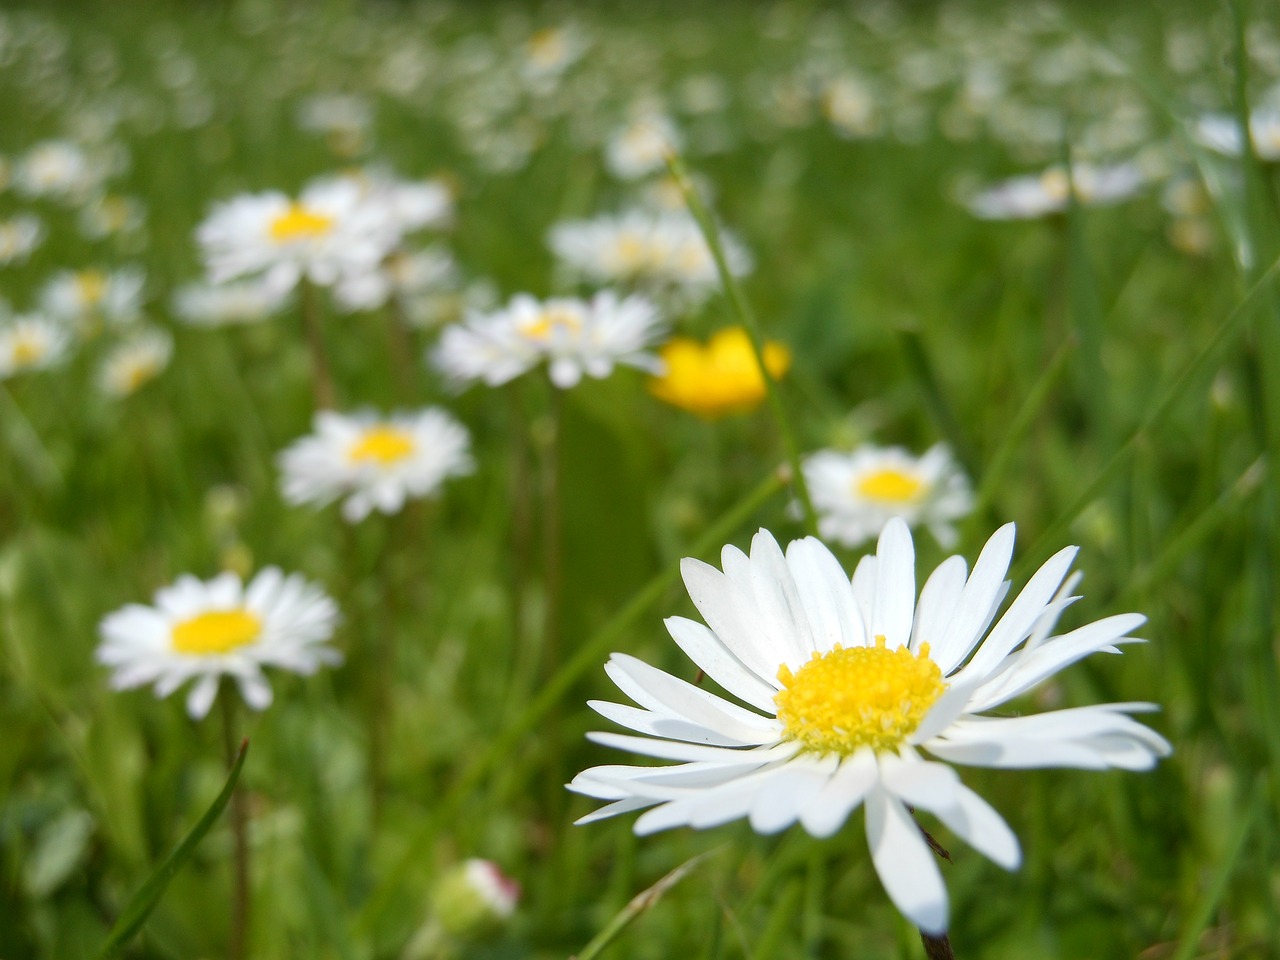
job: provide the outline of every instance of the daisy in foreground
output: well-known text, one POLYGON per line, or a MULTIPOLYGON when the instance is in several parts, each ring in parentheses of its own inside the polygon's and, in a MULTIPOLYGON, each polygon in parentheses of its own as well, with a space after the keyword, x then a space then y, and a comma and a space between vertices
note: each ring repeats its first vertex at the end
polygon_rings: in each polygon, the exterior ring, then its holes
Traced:
POLYGON ((1081 575, 1067 576, 1077 548, 1069 546, 1047 561, 991 627, 1006 590, 1015 527, 1006 524, 990 538, 968 577, 965 559, 954 555, 934 570, 916 600, 914 548, 906 523, 894 518, 883 530, 876 555, 863 558, 850 581, 828 549, 813 537, 794 542, 783 552, 767 530, 755 535, 749 557, 730 545, 722 553, 723 572, 692 558, 682 563, 685 586, 707 625, 676 616, 665 621, 674 640, 705 674, 755 710, 747 709, 626 655, 614 654, 605 671, 639 707, 592 701, 596 712, 645 736, 594 733, 590 738, 604 745, 678 763, 668 766, 599 766, 577 775, 569 789, 610 803, 577 822, 581 823, 650 807, 634 824, 639 835, 684 825, 705 828, 746 817, 755 831, 769 835, 798 822, 812 837, 830 837, 865 802, 867 839, 875 869, 892 902, 923 932, 936 936, 948 927, 948 899, 938 866, 907 805, 933 814, 959 837, 1008 870, 1020 864, 1018 840, 997 812, 962 782, 948 763, 1010 768, 1058 767, 1148 769, 1171 749, 1163 738, 1128 715, 1156 708, 1142 703, 1103 704, 1015 717, 983 715, 1091 653, 1116 650, 1146 618, 1137 614, 1114 615, 1060 635, 1052 631, 1081 575))
POLYGON ((335 603, 323 590, 297 574, 285 574, 273 567, 261 570, 246 586, 235 573, 226 572, 206 582, 188 574, 156 592, 152 606, 131 603, 105 617, 99 627, 101 642, 96 653, 97 661, 115 670, 110 681, 114 689, 128 689, 152 683, 157 697, 166 697, 189 680, 195 680, 185 703, 192 719, 203 719, 213 704, 222 677, 234 678, 248 706, 260 711, 272 703, 273 694, 261 668, 271 664, 304 675, 341 661, 340 653, 327 645, 340 617, 335 603))
POLYGON ((387 514, 399 512, 406 500, 433 495, 448 477, 469 474, 473 468, 468 431, 447 413, 435 407, 418 411, 382 416, 368 410, 349 415, 326 411, 318 412, 313 420, 314 433, 298 440, 279 455, 283 496, 289 503, 325 505, 343 496, 342 515, 350 523, 360 522, 374 510, 387 514))

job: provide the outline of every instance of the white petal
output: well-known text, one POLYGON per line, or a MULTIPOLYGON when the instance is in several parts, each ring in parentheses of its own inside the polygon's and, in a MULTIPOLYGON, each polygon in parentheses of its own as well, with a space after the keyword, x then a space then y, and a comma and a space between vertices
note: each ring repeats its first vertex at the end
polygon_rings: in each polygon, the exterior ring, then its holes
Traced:
POLYGON ((260 711, 272 704, 273 696, 272 688, 259 671, 254 672, 241 674, 237 678, 238 684, 241 694, 245 701, 252 709, 260 711))
POLYGON ((826 652, 838 644, 846 648, 866 645, 866 630, 855 600, 851 584, 834 555, 817 539, 809 537, 790 543, 786 552, 786 560, 792 571, 797 590, 808 615, 816 649, 826 652))
POLYGON ((804 806, 826 786, 836 768, 837 760, 833 758, 803 762, 798 760, 790 762, 757 793, 750 809, 749 820, 753 830, 762 834, 771 834, 781 831, 795 822, 804 806))
POLYGON ((751 573, 752 593, 760 619, 760 626, 765 635, 773 640, 780 654, 779 665, 784 662, 793 669, 797 669, 810 658, 816 648, 808 617, 783 552, 771 534, 762 528, 753 538, 751 552, 751 573))
POLYGON ((976 850, 1007 870, 1017 869, 1021 861, 1020 846, 1016 836, 998 812, 979 795, 963 784, 958 784, 956 804, 948 808, 920 805, 923 809, 930 809, 945 826, 976 850))
POLYGON ((923 838, 918 826, 900 802, 881 789, 874 789, 866 799, 866 833, 874 865, 887 894, 902 913, 923 932, 933 935, 941 934, 947 928, 948 910, 947 893, 934 855, 923 838))
POLYGON ((186 702, 187 712, 192 719, 199 720, 207 715, 218 691, 219 679, 216 674, 206 674, 195 683, 188 694, 186 702))
POLYGON ((807 801, 800 813, 800 823, 811 836, 819 838, 829 837, 839 830, 848 817, 861 803, 878 781, 879 773, 875 755, 870 749, 864 749, 853 756, 843 759, 838 769, 818 794, 807 801))
POLYGON ((777 686, 768 684, 739 660, 711 629, 700 623, 681 617, 670 617, 664 623, 673 639, 686 655, 712 679, 731 694, 771 715, 777 711, 774 702, 777 686))
POLYGON ((641 798, 626 798, 608 804, 576 820, 574 825, 583 825, 600 820, 652 806, 653 801, 641 798))
POLYGON ((730 652, 761 679, 772 684, 783 661, 783 653, 762 630, 759 622, 752 618, 755 606, 753 599, 739 584, 711 566, 695 559, 687 558, 681 562, 681 570, 688 593, 704 620, 730 652))
POLYGON ((916 611, 911 647, 913 653, 918 651, 921 643, 929 643, 932 648, 938 638, 942 637, 949 621, 953 618, 967 576, 967 564, 962 556, 952 556, 941 563, 930 576, 922 588, 916 611))
POLYGON ((984 547, 963 590, 959 601, 945 633, 931 644, 931 657, 939 666, 946 677, 964 659, 980 639, 982 630, 992 614, 1004 585, 1004 577, 1010 562, 1015 536, 1015 524, 1009 523, 997 530, 984 547))
POLYGON ((742 762, 747 759, 759 759, 761 763, 793 755, 798 749, 794 743, 788 743, 769 748, 755 748, 749 751, 729 748, 675 742, 603 732, 592 732, 587 734, 588 739, 602 745, 664 759, 680 761, 699 761, 742 762))
POLYGON ((889 520, 880 536, 877 551, 877 576, 870 633, 874 637, 883 636, 890 651, 910 642, 915 600, 914 548, 908 526, 899 516, 889 520))

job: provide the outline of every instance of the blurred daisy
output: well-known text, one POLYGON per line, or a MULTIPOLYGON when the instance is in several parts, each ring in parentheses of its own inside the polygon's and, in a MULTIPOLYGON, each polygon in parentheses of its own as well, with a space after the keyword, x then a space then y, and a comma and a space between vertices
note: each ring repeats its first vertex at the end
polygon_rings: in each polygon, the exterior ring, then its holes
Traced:
POLYGON ((111 349, 103 359, 99 372, 99 387, 107 394, 114 397, 128 396, 159 375, 167 366, 172 355, 173 343, 171 335, 166 330, 151 328, 133 335, 111 349))
POLYGON ((615 132, 605 144, 605 161, 609 171, 621 179, 632 180, 666 168, 668 154, 678 153, 681 145, 679 134, 671 120, 660 113, 646 112, 615 132))
MULTIPOLYGON (((671 339, 658 353, 666 372, 650 381, 650 391, 661 400, 708 419, 753 410, 766 397, 766 385, 747 333, 742 327, 730 327, 713 334, 705 345, 696 340, 680 337, 671 339)), ((769 374, 776 379, 784 375, 791 365, 790 351, 781 343, 769 342, 764 345, 764 358, 769 374)))
POLYGON ((1073 165, 1070 178, 1063 167, 1055 166, 1038 175, 1014 177, 979 193, 967 202, 968 210, 981 219, 1003 220, 1032 219, 1065 211, 1070 204, 1073 178, 1076 197, 1082 205, 1107 205, 1123 201, 1136 195, 1146 183, 1146 177, 1138 165, 1130 163, 1099 167, 1083 164, 1073 165))
MULTIPOLYGON (((659 295, 673 291, 696 303, 720 286, 713 256, 695 220, 685 212, 632 210, 619 215, 606 215, 583 221, 567 221, 553 227, 549 235, 550 248, 570 272, 589 282, 632 284, 659 295)), ((751 270, 751 260, 742 244, 731 234, 722 232, 721 238, 730 272, 738 276, 751 270)))
POLYGON ((66 359, 70 351, 72 336, 63 324, 35 315, 16 315, 11 317, 0 318, 0 380, 25 372, 51 368, 66 359))
POLYGON ((283 497, 288 503, 322 506, 343 497, 342 515, 348 522, 357 523, 375 510, 388 514, 399 512, 406 500, 428 497, 436 493, 447 478, 472 472, 468 431, 447 413, 435 407, 418 411, 382 416, 368 410, 349 415, 326 411, 317 413, 313 421, 313 433, 294 442, 278 456, 283 497))
POLYGON ((95 164, 81 148, 68 141, 57 140, 39 143, 27 151, 16 163, 13 177, 15 189, 23 196, 34 198, 52 198, 64 200, 75 200, 83 196, 104 179, 108 171, 100 164, 95 164))
POLYGON ((247 325, 261 322, 281 309, 288 294, 269 287, 260 278, 219 284, 196 283, 182 287, 174 295, 173 308, 178 319, 191 326, 212 327, 247 325))
POLYGON ((366 97, 348 94, 317 94, 306 97, 298 107, 297 122, 301 130, 322 134, 332 151, 341 156, 351 156, 359 152, 367 145, 374 120, 374 111, 371 103, 366 97))
POLYGON ((208 714, 222 677, 234 678, 246 703, 260 711, 272 702, 272 691, 261 668, 274 665, 304 675, 341 661, 341 654, 327 645, 339 619, 337 606, 322 590, 297 574, 286 575, 274 567, 262 570, 245 586, 236 574, 227 572, 205 582, 187 574, 155 593, 152 606, 130 604, 106 616, 99 626, 101 641, 96 653, 97 661, 113 669, 111 683, 114 689, 128 689, 152 683, 157 697, 166 697, 189 680, 195 681, 185 701, 189 715, 196 720, 208 714))
MULTIPOLYGON (((1234 116, 1223 114, 1209 114, 1200 118, 1192 127, 1192 135, 1201 144, 1219 153, 1230 156, 1240 156, 1243 141, 1240 125, 1234 116)), ((1265 161, 1280 161, 1280 107, 1258 108, 1251 112, 1249 119, 1249 133, 1257 157, 1265 161)))
POLYGON ((334 299, 341 308, 347 310, 372 310, 382 307, 393 298, 400 302, 408 314, 414 314, 413 304, 420 298, 456 290, 458 283, 458 264, 447 251, 436 247, 418 251, 397 251, 390 254, 373 270, 344 277, 334 288, 334 299))
POLYGON ((463 323, 446 329, 433 355, 433 364, 458 386, 481 380, 492 387, 505 383, 545 361, 553 384, 563 390, 574 386, 585 376, 599 379, 609 376, 617 365, 631 366, 654 373, 661 372, 661 362, 646 349, 663 334, 664 323, 652 302, 636 295, 621 298, 612 291, 600 291, 589 301, 573 298, 559 298, 542 301, 527 294, 517 294, 506 308, 489 315, 473 316, 463 323))
POLYGON ((79 218, 79 227, 84 236, 91 239, 102 239, 121 234, 136 233, 145 224, 145 208, 137 198, 112 194, 99 196, 82 208, 79 218))
POLYGON ((524 46, 524 61, 521 66, 521 72, 526 79, 534 81, 558 77, 580 59, 586 48, 586 42, 578 30, 570 26, 558 26, 539 29, 530 36, 524 46))
POLYGON ((270 289, 283 295, 304 279, 321 286, 330 286, 346 274, 372 270, 399 240, 399 230, 384 204, 367 202, 365 191, 351 178, 325 180, 305 189, 297 200, 275 191, 240 196, 217 205, 196 232, 211 282, 218 283, 239 277, 261 277, 270 289))
POLYGON ((746 817, 755 831, 771 835, 797 822, 813 837, 830 837, 865 802, 867 839, 875 869, 892 902, 921 930, 936 935, 948 926, 948 900, 938 865, 908 808, 928 811, 972 847, 1009 870, 1021 862, 1018 840, 997 812, 964 784, 947 763, 1006 768, 1058 767, 1148 769, 1171 749, 1164 739, 1128 715, 1155 709, 1148 703, 1103 704, 1022 716, 987 715, 1065 667, 1095 652, 1114 652, 1146 618, 1134 613, 1109 617, 1057 636, 1052 632, 1080 577, 1067 575, 1077 548, 1065 548, 1045 563, 992 627, 1005 591, 1014 538, 1012 523, 993 534, 967 578, 964 558, 951 556, 929 577, 916 600, 914 549, 906 523, 896 518, 882 532, 876 556, 863 557, 850 582, 828 549, 814 538, 792 542, 784 553, 767 530, 755 535, 749 557, 730 545, 722 554, 723 572, 692 558, 681 564, 687 590, 708 626, 678 616, 665 621, 674 640, 704 673, 753 709, 747 709, 628 656, 614 653, 605 671, 640 708, 605 702, 590 703, 599 714, 643 735, 590 734, 596 743, 674 762, 668 766, 599 766, 577 775, 569 789, 610 802, 579 823, 652 807, 634 825, 640 835, 683 825, 704 828, 746 817))
POLYGON ((452 189, 441 179, 410 180, 401 178, 380 167, 367 167, 312 181, 307 190, 328 190, 339 184, 346 184, 357 189, 362 206, 380 209, 380 218, 394 236, 393 245, 399 243, 403 235, 426 229, 441 229, 451 225, 454 209, 452 189))
POLYGON ((45 229, 41 220, 34 215, 20 214, 0 223, 0 266, 24 262, 42 241, 45 235, 45 229))
POLYGON ((959 469, 945 444, 936 444, 918 458, 901 447, 884 448, 866 444, 849 453, 826 450, 807 456, 801 465, 819 521, 820 536, 851 548, 877 536, 892 517, 900 517, 911 526, 926 526, 944 549, 953 546, 957 538, 952 522, 968 515, 974 503, 968 480, 959 469))
POLYGON ((124 268, 113 271, 91 269, 76 271, 62 271, 53 276, 41 289, 39 296, 42 307, 51 315, 64 322, 78 327, 92 329, 101 323, 126 324, 138 319, 141 313, 145 276, 142 270, 135 268, 124 268))

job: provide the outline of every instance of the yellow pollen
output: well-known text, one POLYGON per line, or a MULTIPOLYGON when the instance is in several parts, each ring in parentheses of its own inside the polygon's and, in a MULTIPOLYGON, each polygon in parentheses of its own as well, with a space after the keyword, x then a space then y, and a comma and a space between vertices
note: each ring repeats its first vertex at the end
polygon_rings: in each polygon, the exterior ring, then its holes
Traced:
POLYGON ((777 673, 782 689, 774 696, 778 718, 784 725, 784 738, 799 742, 807 752, 848 756, 867 746, 878 752, 896 749, 915 729, 947 687, 938 666, 929 657, 929 644, 922 644, 917 656, 904 647, 889 651, 884 636, 877 636, 873 647, 842 648, 839 644, 826 653, 817 653, 794 674, 784 663, 777 673))
POLYGON ((890 503, 905 503, 917 500, 925 490, 925 483, 916 476, 893 468, 887 468, 867 475, 857 480, 855 486, 857 494, 868 499, 890 503))
POLYGON ((521 330, 524 335, 536 340, 544 341, 550 338, 554 331, 562 329, 569 332, 577 332, 581 327, 581 318, 575 313, 566 309, 552 308, 543 311, 535 318, 522 324, 521 330))
POLYGON ((647 267, 653 258, 649 243, 643 238, 634 234, 624 233, 616 240, 615 254, 620 268, 624 273, 631 274, 639 273, 647 267))
POLYGON ((380 425, 369 429, 363 435, 348 451, 348 459, 355 463, 375 462, 383 467, 404 459, 413 453, 415 446, 412 436, 405 431, 386 425, 380 425))
POLYGON ((286 212, 275 218, 271 223, 268 230, 271 239, 277 243, 287 243, 300 240, 316 239, 325 235, 331 231, 335 221, 334 217, 317 213, 296 202, 290 204, 286 212))
POLYGON ((177 624, 172 629, 172 646, 175 652, 193 656, 224 654, 258 641, 262 628, 262 622, 257 616, 243 609, 209 611, 177 624))
POLYGON ((76 275, 76 283, 81 302, 87 306, 94 306, 102 302, 106 294, 107 286, 107 277, 103 272, 94 270, 87 270, 76 275))
POLYGON ((1044 172, 1040 177, 1040 185, 1048 197, 1056 201, 1064 201, 1069 197, 1071 189, 1071 183, 1065 171, 1055 167, 1044 172))
POLYGON ((20 334, 16 336, 11 349, 11 354, 14 364, 19 367, 32 365, 40 360, 45 352, 45 347, 39 338, 31 335, 20 334))

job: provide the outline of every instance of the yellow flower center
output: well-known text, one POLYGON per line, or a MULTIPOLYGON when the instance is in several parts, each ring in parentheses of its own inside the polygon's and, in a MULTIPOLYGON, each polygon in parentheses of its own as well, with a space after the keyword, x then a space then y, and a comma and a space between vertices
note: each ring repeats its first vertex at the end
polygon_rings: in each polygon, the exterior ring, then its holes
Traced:
POLYGON ((892 750, 899 746, 916 728, 946 688, 940 669, 929 657, 929 644, 922 644, 917 656, 904 647, 889 651, 884 636, 876 636, 874 647, 843 648, 838 644, 826 653, 817 653, 794 674, 784 663, 777 675, 783 688, 774 696, 778 718, 784 725, 784 739, 798 741, 807 752, 848 756, 867 746, 878 752, 892 750))
POLYGON ((45 346, 41 339, 31 334, 18 333, 11 347, 13 363, 18 367, 31 365, 38 362, 43 356, 45 352, 45 346))
POLYGON ((135 363, 127 369, 123 378, 126 393, 133 393, 159 373, 159 366, 154 360, 148 359, 135 363))
POLYGON ((887 503, 907 503, 917 500, 925 490, 925 484, 918 476, 896 469, 886 468, 869 474, 857 480, 855 486, 856 493, 864 498, 887 503))
POLYGON ((1069 197, 1071 189, 1070 181, 1065 170, 1055 167, 1044 172, 1039 179, 1041 187, 1049 198, 1055 201, 1064 201, 1069 197))
POLYGON ((643 237, 629 233, 624 233, 616 239, 615 255, 620 269, 624 274, 638 274, 647 267, 653 256, 649 245, 643 237))
POLYGON ((193 656, 224 654, 258 641, 263 625, 257 616, 243 609, 221 611, 209 611, 179 623, 173 627, 171 643, 175 652, 193 656))
POLYGON ((94 270, 87 270, 76 275, 76 285, 78 294, 82 303, 86 306, 95 306, 101 303, 107 292, 107 277, 103 272, 94 270))
POLYGON ((274 242, 282 244, 302 240, 316 239, 330 233, 335 222, 334 217, 315 212, 299 203, 295 202, 290 204, 287 210, 272 221, 268 229, 269 235, 274 242))
POLYGON ((577 313, 563 308, 551 308, 542 311, 536 318, 526 322, 521 326, 521 330, 524 335, 536 340, 545 341, 551 337, 554 331, 562 329, 568 332, 577 332, 582 327, 581 319, 577 313))
POLYGON ((348 452, 348 459, 355 463, 377 463, 383 467, 404 459, 414 453, 415 445, 413 437, 405 431, 388 425, 379 425, 369 429, 351 447, 348 452))

